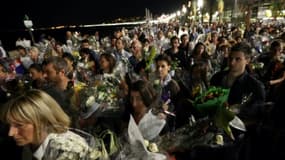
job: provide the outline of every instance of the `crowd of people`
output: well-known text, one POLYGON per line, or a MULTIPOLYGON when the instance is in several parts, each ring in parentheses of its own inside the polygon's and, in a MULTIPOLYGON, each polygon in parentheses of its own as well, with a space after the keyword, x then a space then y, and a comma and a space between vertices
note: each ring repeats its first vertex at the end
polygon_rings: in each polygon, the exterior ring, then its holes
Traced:
POLYGON ((9 155, 10 159, 116 159, 203 159, 207 158, 247 160, 285 157, 282 147, 284 140, 284 126, 282 122, 285 72, 283 46, 285 39, 284 25, 277 23, 268 24, 254 23, 244 28, 240 25, 219 24, 182 26, 177 23, 172 22, 165 24, 148 24, 135 27, 130 30, 123 28, 114 31, 111 37, 100 37, 99 31, 91 35, 86 34, 82 35, 78 32, 66 32, 66 42, 60 42, 52 37, 41 37, 39 42, 31 46, 23 41, 17 41, 15 48, 16 54, 10 56, 8 51, 1 49, 0 67, 1 125, 0 150, 3 154, 12 152, 20 154, 9 155), (212 86, 220 87, 230 90, 226 106, 245 124, 246 132, 232 128, 234 138, 223 134, 225 140, 230 138, 231 145, 221 144, 219 148, 222 152, 210 146, 204 152, 194 147, 184 151, 172 149, 164 150, 155 154, 142 154, 150 152, 157 152, 151 149, 144 153, 140 144, 140 137, 147 141, 156 143, 160 137, 175 132, 182 127, 204 118, 192 103, 212 86), (135 133, 139 140, 135 141, 130 140, 135 133), (133 120, 137 126, 133 127, 133 120))

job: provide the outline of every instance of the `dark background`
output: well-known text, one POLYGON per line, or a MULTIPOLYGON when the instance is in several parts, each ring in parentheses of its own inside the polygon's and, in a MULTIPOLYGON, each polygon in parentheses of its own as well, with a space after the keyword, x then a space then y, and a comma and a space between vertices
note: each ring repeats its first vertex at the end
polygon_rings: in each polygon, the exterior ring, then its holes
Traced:
POLYGON ((145 16, 145 8, 147 8, 155 15, 159 15, 163 13, 170 13, 174 12, 181 7, 185 0, 25 0, 17 1, 13 0, 9 0, 1 5, 0 14, 0 18, 1 22, 0 29, 5 30, 10 30, 23 29, 25 28, 23 24, 24 15, 27 14, 34 23, 34 28, 64 25, 96 24, 112 20, 118 18, 124 18, 138 16, 145 16))
MULTIPOLYGON (((15 41, 19 38, 23 38, 30 39, 30 36, 23 23, 24 17, 26 14, 33 22, 33 28, 36 30, 33 32, 36 42, 42 33, 56 37, 56 39, 64 38, 65 32, 67 30, 73 30, 68 28, 55 30, 39 30, 37 29, 63 25, 66 26, 73 25, 77 26, 82 25, 106 23, 110 22, 115 19, 121 18, 126 19, 133 17, 145 17, 145 8, 148 8, 153 15, 160 15, 163 13, 167 14, 175 12, 182 7, 182 3, 186 3, 185 0, 22 0, 18 1, 14 0, 7 0, 9 1, 2 2, 0 12, 0 40, 2 41, 3 47, 7 50, 13 50, 15 47, 15 41)), ((102 33, 113 33, 109 31, 114 30, 114 27, 98 27, 94 28, 78 28, 72 29, 86 32, 92 32, 96 30, 100 31, 102 33)))

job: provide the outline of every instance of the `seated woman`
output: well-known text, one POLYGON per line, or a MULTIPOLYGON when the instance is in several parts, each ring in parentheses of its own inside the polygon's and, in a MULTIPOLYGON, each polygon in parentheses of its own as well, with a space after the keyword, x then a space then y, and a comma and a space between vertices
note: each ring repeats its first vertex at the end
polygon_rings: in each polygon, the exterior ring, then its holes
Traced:
POLYGON ((9 101, 1 113, 2 119, 10 125, 8 135, 13 138, 18 146, 24 146, 30 149, 34 158, 39 160, 44 159, 52 159, 56 160, 61 159, 68 159, 72 156, 74 160, 78 160, 87 158, 96 159, 102 156, 101 152, 95 148, 92 148, 91 144, 93 144, 94 140, 92 136, 79 130, 72 131, 69 129, 70 119, 55 100, 45 92, 38 90, 30 90, 18 97, 9 101), (86 136, 85 139, 81 136, 86 136), (74 132, 78 131, 78 134, 74 132), (89 141, 87 143, 87 137, 89 141))
POLYGON ((116 61, 115 57, 111 54, 104 53, 100 55, 99 63, 100 65, 100 73, 102 74, 106 73, 110 74, 113 73, 114 67, 115 69, 116 61))
POLYGON ((180 87, 176 80, 172 79, 172 76, 170 75, 171 63, 171 58, 168 56, 164 54, 157 56, 155 60, 160 83, 158 88, 159 88, 160 99, 165 105, 163 105, 163 110, 164 115, 168 122, 169 126, 174 131, 175 127, 173 116, 175 116, 167 113, 173 112, 175 111, 180 99, 178 95, 179 95, 180 91, 180 87))
POLYGON ((152 113, 152 108, 160 104, 156 103, 157 101, 157 93, 149 82, 143 80, 139 80, 131 84, 128 99, 129 97, 129 104, 127 107, 126 111, 128 114, 132 116, 140 131, 144 139, 149 140, 153 140, 158 137, 161 132, 165 126, 166 122, 165 120, 156 115, 152 113))
POLYGON ((100 55, 99 63, 100 63, 100 74, 99 76, 107 77, 111 75, 111 76, 116 77, 119 81, 118 88, 119 86, 119 92, 117 96, 121 98, 126 96, 128 91, 128 87, 124 79, 125 78, 120 75, 120 70, 116 70, 115 72, 116 65, 116 61, 115 57, 112 54, 104 53, 100 55))
POLYGON ((43 69, 41 64, 34 63, 30 65, 29 70, 29 74, 32 81, 32 87, 35 89, 42 89, 47 83, 44 77, 43 69))
POLYGON ((83 82, 87 82, 85 83, 92 81, 92 77, 98 73, 98 70, 95 57, 92 55, 92 51, 90 49, 86 48, 81 48, 79 51, 79 52, 81 59, 78 61, 77 66, 78 75, 77 76, 78 80, 82 81, 83 82))

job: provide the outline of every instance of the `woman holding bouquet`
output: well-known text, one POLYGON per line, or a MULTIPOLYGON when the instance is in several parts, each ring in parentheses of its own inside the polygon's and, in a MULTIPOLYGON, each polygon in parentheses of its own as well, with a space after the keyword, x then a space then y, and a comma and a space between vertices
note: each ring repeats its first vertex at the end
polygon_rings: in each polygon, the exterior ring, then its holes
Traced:
POLYGON ((158 106, 159 104, 157 100, 158 100, 157 93, 153 87, 150 83, 144 80, 139 80, 137 81, 132 83, 130 87, 130 90, 128 98, 129 100, 129 104, 127 104, 126 112, 128 117, 129 113, 133 117, 136 123, 140 129, 144 138, 148 140, 152 140, 158 136, 164 127, 166 123, 164 119, 160 118, 158 115, 154 115, 152 111, 153 108, 158 106), (151 126, 151 124, 155 124, 155 122, 160 125, 155 126, 151 126), (152 130, 152 131, 156 130, 155 134, 150 134, 154 132, 148 132, 152 130), (147 123, 150 122, 152 123, 147 123))
MULTIPOLYGON (((8 102, 2 112, 1 117, 3 121, 8 123, 10 127, 9 130, 8 135, 14 138, 18 146, 26 146, 33 153, 33 157, 38 160, 46 159, 47 160, 51 159, 55 160, 60 159, 71 159, 75 160, 88 159, 96 159, 101 157, 100 152, 90 146, 86 140, 81 136, 73 131, 69 130, 70 119, 55 100, 45 92, 38 90, 30 90, 22 95, 8 102)), ((81 135, 85 135, 89 142, 94 141, 93 137, 84 132, 80 131, 81 135)))
POLYGON ((158 102, 159 98, 156 92, 153 87, 148 81, 143 80, 139 80, 130 84, 130 90, 129 94, 128 99, 129 104, 127 104, 126 114, 124 118, 127 120, 124 127, 126 131, 123 136, 121 142, 126 142, 122 144, 122 149, 115 160, 136 159, 142 159, 165 160, 166 156, 156 152, 159 152, 157 145, 155 143, 158 139, 159 135, 161 135, 166 124, 166 120, 161 118, 157 115, 153 113, 153 108, 158 106, 158 102))
POLYGON ((175 130, 175 124, 174 119, 175 115, 169 114, 167 113, 175 111, 175 108, 179 101, 177 101, 179 96, 180 88, 179 84, 173 79, 172 78, 170 74, 171 64, 171 59, 168 55, 164 54, 159 55, 155 58, 157 70, 159 77, 159 85, 159 89, 162 89, 159 91, 161 98, 161 99, 165 105, 163 105, 163 110, 161 116, 167 119, 169 126, 172 131, 175 130))
POLYGON ((113 73, 114 67, 115 69, 116 61, 115 57, 111 54, 104 53, 102 54, 101 54, 99 59, 100 69, 100 73, 102 74, 106 73, 109 74, 113 73))

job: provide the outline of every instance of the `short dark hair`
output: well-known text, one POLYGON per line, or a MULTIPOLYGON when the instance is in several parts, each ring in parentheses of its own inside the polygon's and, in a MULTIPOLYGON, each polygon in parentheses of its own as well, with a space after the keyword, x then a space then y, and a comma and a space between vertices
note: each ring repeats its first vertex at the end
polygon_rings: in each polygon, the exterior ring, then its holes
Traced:
POLYGON ((251 57, 252 52, 251 49, 250 45, 244 42, 239 42, 241 43, 238 43, 233 46, 232 45, 231 52, 243 52, 244 54, 247 58, 251 57))
POLYGON ((73 55, 72 54, 68 52, 64 52, 62 56, 62 58, 66 58, 73 62, 75 62, 75 59, 73 55))
POLYGON ((62 70, 64 70, 65 73, 68 73, 67 63, 66 60, 62 59, 64 58, 58 57, 52 56, 54 57, 50 57, 46 59, 43 63, 43 66, 45 66, 49 64, 52 64, 54 69, 58 72, 62 70))
POLYGON ((29 69, 33 69, 32 68, 39 72, 42 72, 43 71, 42 66, 43 65, 36 63, 34 63, 30 65, 29 69))
POLYGON ((179 42, 179 38, 176 36, 172 36, 174 37, 171 37, 170 41, 172 44, 174 40, 178 40, 179 42))
POLYGON ((147 108, 149 108, 151 107, 154 102, 155 104, 156 98, 157 100, 157 95, 158 95, 156 91, 153 87, 150 82, 143 80, 138 80, 131 84, 130 89, 130 91, 136 91, 140 93, 142 99, 144 104, 145 104, 147 108))
POLYGON ((279 47, 281 48, 281 43, 278 41, 276 40, 272 42, 270 46, 270 50, 275 52, 278 46, 279 47))
POLYGON ((171 61, 171 57, 166 54, 159 54, 155 59, 156 64, 158 61, 165 61, 169 64, 167 65, 171 65, 172 59, 171 61))
POLYGON ((21 45, 17 45, 16 48, 16 50, 26 50, 26 48, 25 47, 21 45))

